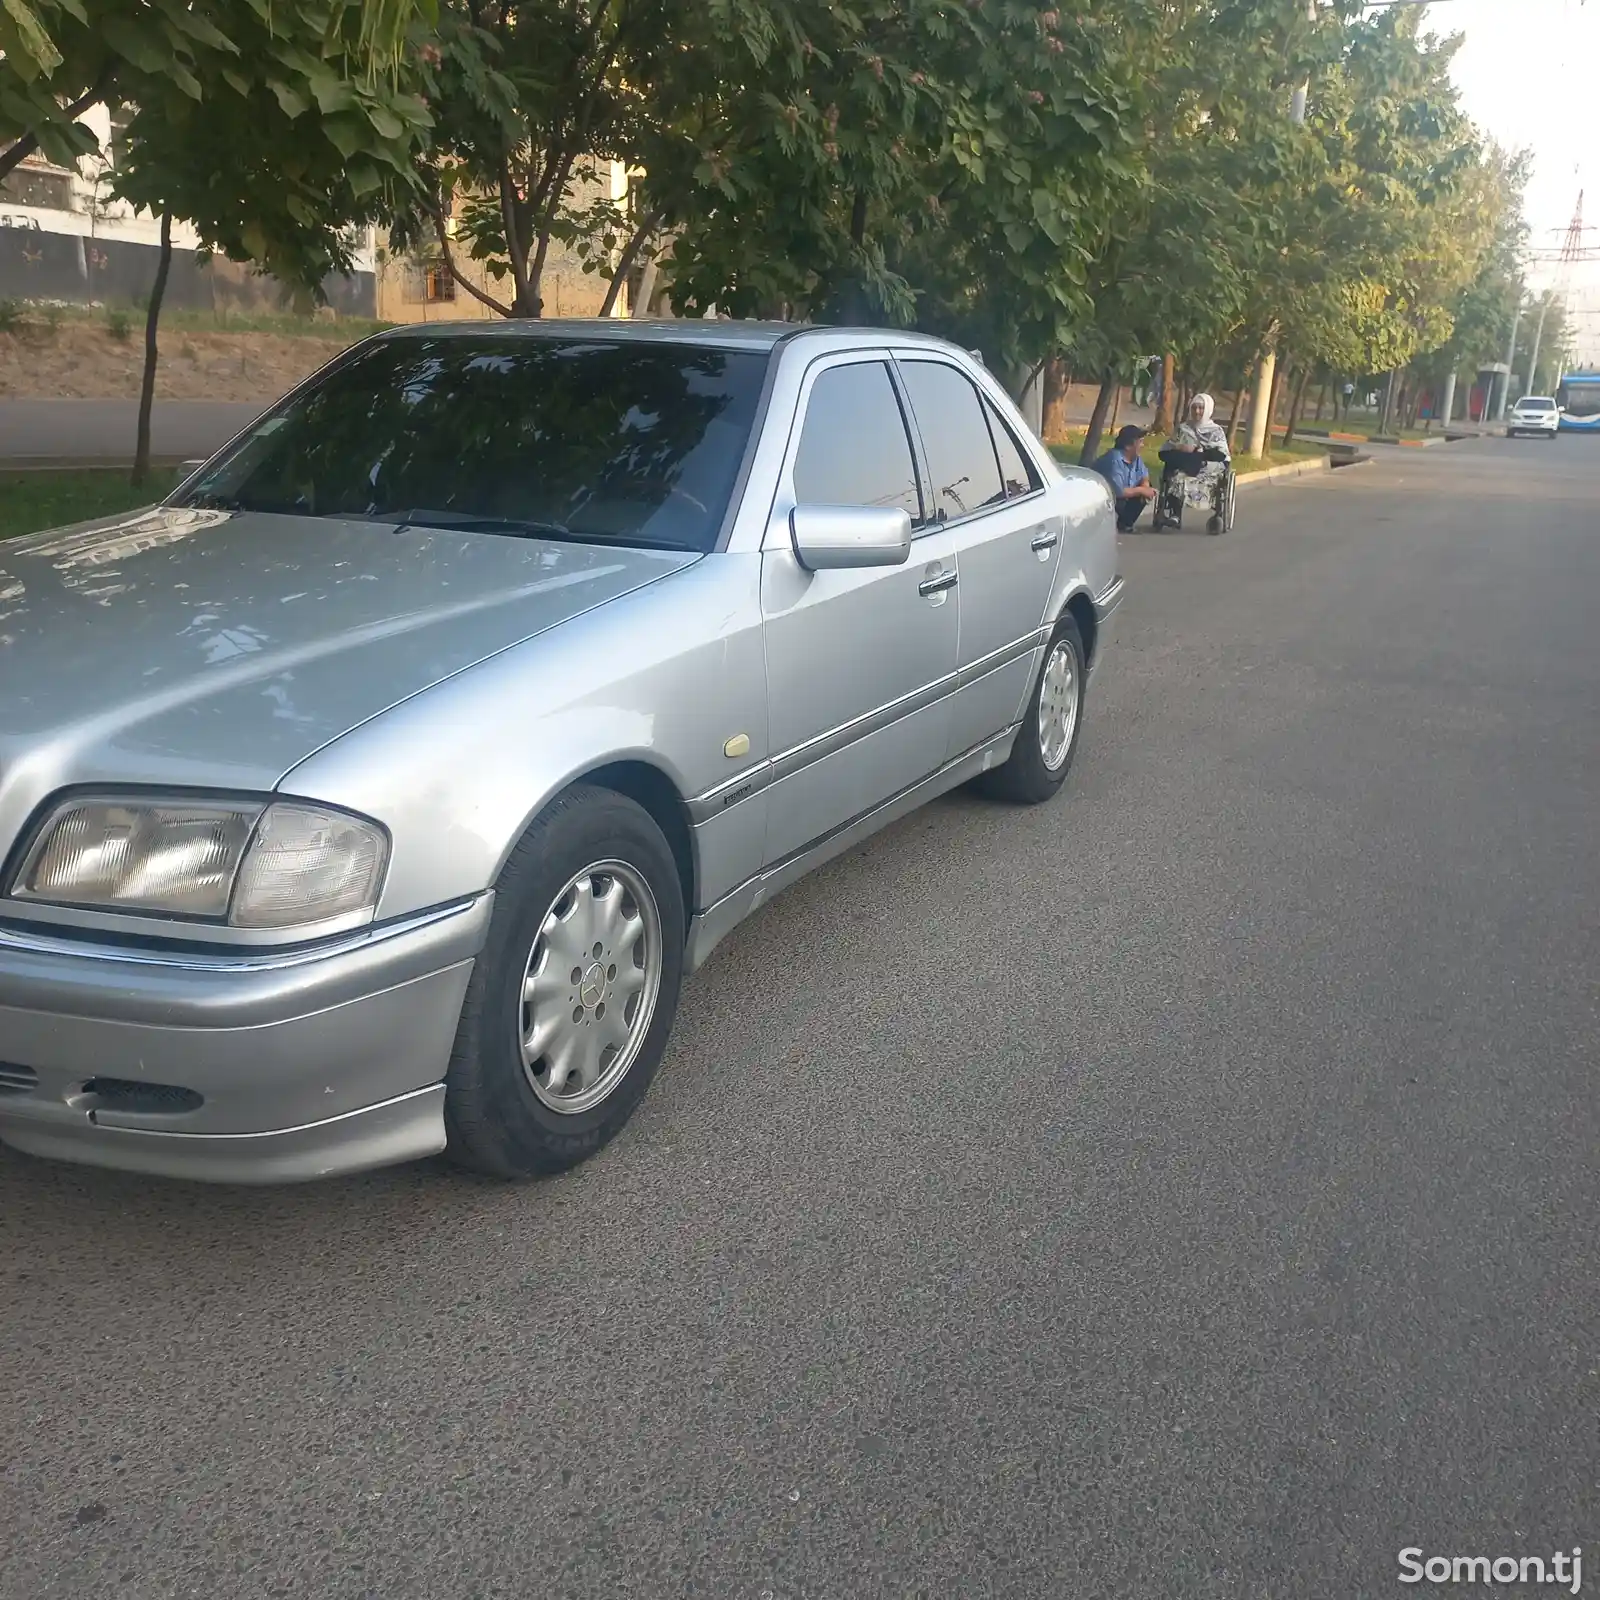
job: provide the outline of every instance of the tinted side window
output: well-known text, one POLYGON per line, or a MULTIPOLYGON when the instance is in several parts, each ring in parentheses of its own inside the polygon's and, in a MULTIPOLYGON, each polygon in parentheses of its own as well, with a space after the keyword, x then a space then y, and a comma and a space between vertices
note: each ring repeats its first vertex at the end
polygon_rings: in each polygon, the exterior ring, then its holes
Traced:
POLYGON ((865 362, 829 368, 819 375, 810 392, 794 469, 795 498, 802 504, 893 507, 905 509, 915 522, 922 516, 914 462, 905 423, 887 367, 881 362, 865 362))
POLYGON ((1038 474, 1004 420, 993 406, 985 400, 985 407, 999 459, 1006 497, 1012 499, 1023 497, 1041 487, 1038 474))
POLYGON ((940 521, 954 519, 1006 499, 995 450, 978 392, 964 375, 944 363, 912 360, 903 362, 901 367, 927 456, 934 497, 933 516, 940 521))

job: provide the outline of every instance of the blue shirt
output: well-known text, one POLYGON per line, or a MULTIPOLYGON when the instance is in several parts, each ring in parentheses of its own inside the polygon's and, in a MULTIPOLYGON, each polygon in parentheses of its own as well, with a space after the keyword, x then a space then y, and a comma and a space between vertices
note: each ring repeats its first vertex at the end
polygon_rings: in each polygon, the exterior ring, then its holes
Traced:
POLYGON ((1095 469, 1110 482, 1115 497, 1122 498, 1132 489, 1150 481, 1148 470, 1141 456, 1137 455, 1131 463, 1126 460, 1121 449, 1113 448, 1100 457, 1095 463, 1095 469))

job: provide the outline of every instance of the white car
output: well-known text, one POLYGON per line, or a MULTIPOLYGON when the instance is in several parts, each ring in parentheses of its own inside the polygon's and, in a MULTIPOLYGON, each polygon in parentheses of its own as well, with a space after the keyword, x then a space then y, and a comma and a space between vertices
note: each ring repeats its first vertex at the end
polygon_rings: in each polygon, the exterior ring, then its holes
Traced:
POLYGON ((1507 425, 1507 437, 1512 438, 1525 434, 1555 439, 1559 430, 1560 414, 1556 401, 1552 397, 1536 396, 1525 396, 1515 403, 1509 415, 1507 425))

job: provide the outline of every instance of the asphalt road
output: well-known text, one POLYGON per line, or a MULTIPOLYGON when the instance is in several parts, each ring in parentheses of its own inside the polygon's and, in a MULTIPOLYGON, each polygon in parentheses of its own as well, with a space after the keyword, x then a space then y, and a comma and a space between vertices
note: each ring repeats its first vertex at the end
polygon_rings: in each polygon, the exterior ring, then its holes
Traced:
POLYGON ((1033 812, 953 797, 792 890, 723 948, 688 992, 676 1046, 639 1119, 603 1157, 570 1178, 520 1189, 481 1185, 431 1165, 292 1192, 209 1191, 0 1157, 0 1592, 6 1600, 548 1597, 1205 1596, 1311 1600, 1444 1591, 1398 1588, 1397 1551, 1498 1556, 1584 1547, 1600 1571, 1597 990, 1600 967, 1600 446, 1570 441, 1458 445, 1247 496, 1236 535, 1128 539, 1130 595, 1067 795, 1033 812))
MULTIPOLYGON (((0 467, 58 463, 124 463, 132 460, 136 439, 138 404, 132 400, 76 400, 0 399, 0 467)), ((159 400, 152 407, 152 453, 158 459, 205 458, 220 448, 264 409, 263 405, 216 402, 159 400)))

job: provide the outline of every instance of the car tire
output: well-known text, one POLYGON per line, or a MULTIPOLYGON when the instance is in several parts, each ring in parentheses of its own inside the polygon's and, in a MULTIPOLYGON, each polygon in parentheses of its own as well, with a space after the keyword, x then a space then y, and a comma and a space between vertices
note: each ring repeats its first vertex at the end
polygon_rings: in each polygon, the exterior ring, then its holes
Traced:
POLYGON ((1050 636, 1022 724, 1007 762, 984 776, 980 788, 991 797, 1019 804, 1039 804, 1052 798, 1062 786, 1070 770, 1081 733, 1086 682, 1084 645, 1075 620, 1063 615, 1050 636), (1070 719, 1062 733, 1062 692, 1069 693, 1070 719))
POLYGON ((578 785, 557 798, 528 829, 499 875, 490 930, 469 984, 446 1081, 447 1156, 456 1164, 495 1178, 516 1179, 561 1172, 592 1156, 622 1129, 646 1094, 666 1049, 682 982, 686 920, 682 885, 670 847, 657 824, 638 803, 607 789, 578 785))

